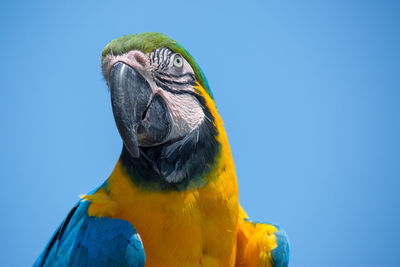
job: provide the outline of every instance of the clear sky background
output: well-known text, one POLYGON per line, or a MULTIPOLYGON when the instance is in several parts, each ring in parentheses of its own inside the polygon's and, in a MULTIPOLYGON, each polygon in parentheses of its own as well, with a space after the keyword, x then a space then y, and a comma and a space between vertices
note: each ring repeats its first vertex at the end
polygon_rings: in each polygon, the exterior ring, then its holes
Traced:
POLYGON ((114 123, 108 91, 100 70, 100 52, 108 42, 124 34, 148 31, 159 31, 177 40, 191 52, 206 74, 225 125, 230 142, 238 176, 241 203, 252 219, 273 222, 285 228, 291 241, 291 267, 349 266, 399 266, 400 208, 400 1, 359 0, 297 1, 290 0, 226 1, 83 1, 0 1, 0 117, 1 121, 0 192, 0 257, 2 266, 30 266, 41 252, 54 231, 78 199, 79 194, 88 192, 102 183, 112 171, 121 150, 122 143, 114 123))

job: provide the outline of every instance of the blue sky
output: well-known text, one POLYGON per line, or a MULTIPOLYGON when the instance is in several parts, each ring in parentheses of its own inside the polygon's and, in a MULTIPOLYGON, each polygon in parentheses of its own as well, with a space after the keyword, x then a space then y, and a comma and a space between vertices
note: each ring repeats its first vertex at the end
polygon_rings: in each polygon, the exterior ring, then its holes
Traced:
POLYGON ((0 3, 1 65, 0 63, 1 177, 0 257, 4 266, 30 266, 41 252, 51 235, 82 193, 86 193, 101 184, 110 174, 119 155, 122 143, 114 124, 108 91, 100 70, 100 52, 108 42, 124 34, 148 31, 158 31, 173 37, 189 50, 206 74, 228 133, 238 177, 241 203, 252 219, 274 222, 285 228, 291 241, 291 267, 346 266, 399 266, 397 257, 400 219, 400 52, 400 5, 398 1, 343 0, 327 1, 249 0, 246 4, 236 1, 125 1, 6 1, 0 3))

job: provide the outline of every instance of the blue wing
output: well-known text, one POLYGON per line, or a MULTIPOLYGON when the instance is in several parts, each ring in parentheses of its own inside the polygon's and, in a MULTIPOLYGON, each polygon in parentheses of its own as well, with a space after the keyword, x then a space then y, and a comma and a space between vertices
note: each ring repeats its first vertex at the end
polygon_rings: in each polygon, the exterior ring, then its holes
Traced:
POLYGON ((144 267, 145 256, 142 243, 138 233, 130 223, 124 220, 104 217, 101 218, 88 216, 87 211, 89 205, 89 201, 80 201, 71 211, 55 233, 45 249, 34 264, 34 267, 49 266, 121 266, 144 267))
POLYGON ((286 233, 283 229, 276 225, 274 225, 278 230, 278 231, 274 233, 276 237, 277 247, 271 251, 272 261, 272 266, 275 267, 287 267, 289 262, 289 242, 286 233))

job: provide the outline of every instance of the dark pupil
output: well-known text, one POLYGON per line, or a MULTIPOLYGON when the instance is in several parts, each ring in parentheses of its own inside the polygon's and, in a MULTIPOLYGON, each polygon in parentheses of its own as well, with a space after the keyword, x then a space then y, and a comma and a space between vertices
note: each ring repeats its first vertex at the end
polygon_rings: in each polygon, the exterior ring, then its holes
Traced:
POLYGON ((177 61, 178 65, 180 63, 180 59, 178 57, 177 61))

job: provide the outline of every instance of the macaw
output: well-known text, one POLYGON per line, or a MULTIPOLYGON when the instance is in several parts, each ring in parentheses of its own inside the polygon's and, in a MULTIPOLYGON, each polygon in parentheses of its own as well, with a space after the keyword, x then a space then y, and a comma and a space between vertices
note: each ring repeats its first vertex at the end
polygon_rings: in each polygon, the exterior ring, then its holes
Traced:
POLYGON ((123 143, 121 155, 109 178, 98 188, 83 196, 61 224, 33 266, 175 266, 262 266, 279 267, 288 266, 289 244, 284 230, 273 224, 252 222, 239 204, 237 180, 233 160, 225 131, 206 78, 192 56, 177 42, 160 33, 143 33, 120 37, 110 42, 103 50, 101 60, 103 74, 110 90, 112 108, 116 124, 123 143))

